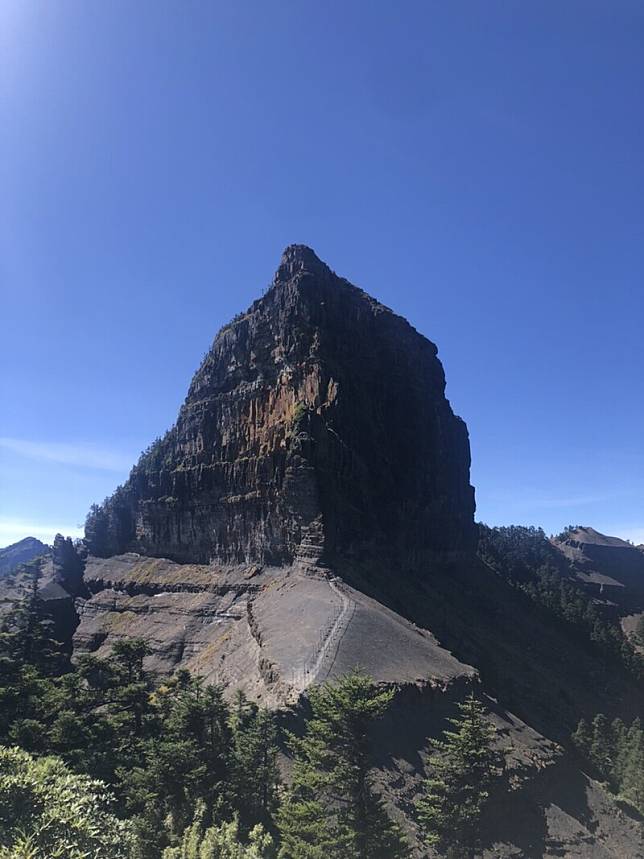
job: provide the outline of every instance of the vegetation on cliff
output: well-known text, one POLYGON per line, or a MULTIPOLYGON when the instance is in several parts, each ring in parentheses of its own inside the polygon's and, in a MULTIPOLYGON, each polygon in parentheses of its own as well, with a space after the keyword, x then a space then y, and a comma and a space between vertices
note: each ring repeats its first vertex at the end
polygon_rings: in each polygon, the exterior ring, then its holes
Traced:
POLYGON ((644 730, 638 717, 629 724, 625 724, 619 717, 611 721, 603 714, 598 714, 590 724, 581 719, 572 738, 575 745, 585 760, 616 794, 636 807, 644 814, 644 730))
POLYGON ((370 773, 373 753, 369 737, 372 723, 384 715, 393 697, 392 691, 378 691, 367 676, 357 671, 335 684, 328 684, 310 692, 311 717, 307 721, 304 737, 290 735, 289 744, 294 760, 293 780, 279 815, 283 857, 290 859, 340 859, 347 856, 363 859, 394 859, 408 855, 401 831, 389 818, 382 801, 374 790, 370 773))
POLYGON ((460 717, 449 719, 452 729, 445 731, 443 738, 432 743, 433 754, 429 762, 430 775, 424 783, 422 794, 417 801, 418 815, 427 843, 438 848, 448 857, 470 857, 478 845, 479 824, 492 790, 500 784, 504 768, 503 755, 494 746, 495 730, 484 716, 484 708, 473 694, 460 704, 460 717))
POLYGON ((644 660, 622 629, 617 618, 604 609, 575 582, 571 575, 568 561, 550 542, 541 528, 516 526, 490 528, 484 525, 479 525, 479 555, 487 564, 512 585, 527 595, 542 611, 547 613, 551 622, 566 633, 588 643, 603 661, 621 664, 638 679, 644 679, 644 660))

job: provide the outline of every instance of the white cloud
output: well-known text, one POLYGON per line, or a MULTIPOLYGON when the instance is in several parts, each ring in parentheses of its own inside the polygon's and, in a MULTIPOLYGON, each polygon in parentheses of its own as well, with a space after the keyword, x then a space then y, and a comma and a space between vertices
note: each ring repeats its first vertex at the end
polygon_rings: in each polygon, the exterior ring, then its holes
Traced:
POLYGON ((93 444, 81 443, 74 444, 46 441, 42 442, 6 437, 0 437, 0 449, 4 450, 22 457, 39 460, 94 469, 118 472, 127 472, 134 462, 135 457, 98 446, 93 444))
POLYGON ((75 525, 61 523, 53 524, 6 517, 1 517, 0 522, 0 547, 5 547, 29 536, 34 537, 45 543, 52 544, 57 533, 74 538, 83 536, 83 529, 75 525))

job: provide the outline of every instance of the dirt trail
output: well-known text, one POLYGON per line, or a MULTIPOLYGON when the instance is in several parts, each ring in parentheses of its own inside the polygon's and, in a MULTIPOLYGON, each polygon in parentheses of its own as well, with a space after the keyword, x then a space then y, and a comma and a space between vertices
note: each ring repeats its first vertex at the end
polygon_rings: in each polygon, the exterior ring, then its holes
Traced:
POLYGON ((330 589, 341 599, 341 610, 323 642, 316 659, 310 669, 308 682, 312 683, 319 679, 324 680, 330 673, 336 658, 339 646, 355 612, 356 603, 339 589, 335 582, 330 578, 328 582, 330 589))
POLYGON ((332 620, 320 632, 317 643, 314 647, 313 652, 301 667, 293 667, 291 674, 291 685, 298 690, 302 691, 315 682, 321 682, 328 677, 333 667, 341 641, 350 623, 355 611, 355 603, 341 590, 333 579, 326 579, 327 583, 332 591, 339 599, 340 605, 332 620))

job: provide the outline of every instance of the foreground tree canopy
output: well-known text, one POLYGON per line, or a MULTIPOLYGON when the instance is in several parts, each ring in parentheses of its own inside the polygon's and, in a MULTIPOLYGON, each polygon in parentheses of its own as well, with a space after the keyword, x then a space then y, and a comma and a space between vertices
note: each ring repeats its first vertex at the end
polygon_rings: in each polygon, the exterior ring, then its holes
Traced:
POLYGON ((51 859, 126 859, 132 855, 134 843, 132 826, 113 814, 114 798, 103 783, 87 776, 73 773, 59 758, 47 757, 36 759, 22 749, 0 747, 0 857, 15 859, 35 859, 42 856, 51 859))
POLYGON ((478 824, 488 802, 492 788, 499 782, 503 772, 503 755, 494 748, 495 730, 485 718, 483 705, 471 694, 459 707, 460 715, 449 720, 453 730, 445 730, 443 738, 432 743, 434 753, 429 762, 430 775, 424 783, 422 796, 417 800, 418 815, 427 843, 438 848, 449 856, 470 856, 478 845, 477 836, 478 824))
MULTIPOLYGON (((374 727, 390 707, 394 691, 379 687, 359 670, 309 692, 310 711, 296 734, 280 733, 273 714, 248 701, 240 692, 229 703, 221 690, 182 670, 156 685, 145 669, 146 645, 138 640, 120 640, 107 658, 84 656, 74 664, 53 638, 37 594, 37 565, 33 567, 35 583, 24 602, 5 618, 0 633, 0 820, 0 859, 89 859, 339 859, 396 859, 410 854, 406 839, 384 803, 374 779, 374 727), (279 746, 293 759, 288 785, 281 784, 277 761, 279 746)), ((499 764, 482 704, 473 697, 466 701, 447 735, 430 750, 429 778, 417 808, 428 846, 468 847, 499 764)))
POLYGON ((310 691, 311 714, 302 737, 290 736, 289 745, 295 761, 292 785, 280 812, 281 856, 291 859, 339 859, 349 856, 359 859, 393 859, 407 855, 407 847, 399 829, 389 818, 382 801, 374 790, 371 777, 372 755, 369 737, 373 722, 383 716, 393 697, 392 691, 378 691, 371 680, 358 671, 337 682, 310 691))
POLYGON ((610 722, 604 714, 598 714, 590 724, 581 719, 573 736, 573 742, 587 762, 618 796, 631 804, 644 814, 644 730, 638 717, 629 725, 617 718, 610 722))

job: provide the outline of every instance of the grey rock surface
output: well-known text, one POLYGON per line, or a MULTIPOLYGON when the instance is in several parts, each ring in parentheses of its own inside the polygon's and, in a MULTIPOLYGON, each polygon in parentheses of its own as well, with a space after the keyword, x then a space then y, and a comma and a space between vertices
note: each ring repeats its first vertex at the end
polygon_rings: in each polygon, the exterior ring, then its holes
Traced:
POLYGON ((146 666, 161 675, 180 667, 199 673, 210 682, 221 683, 232 692, 240 688, 252 699, 276 707, 294 704, 310 685, 331 679, 360 666, 381 683, 447 686, 457 678, 476 678, 475 669, 460 662, 441 646, 428 630, 420 629, 381 604, 321 571, 302 570, 299 566, 283 567, 188 565, 131 553, 107 559, 88 557, 85 570, 85 583, 91 597, 76 601, 80 622, 74 637, 74 653, 95 652, 104 656, 118 639, 142 636, 153 650, 146 666))

